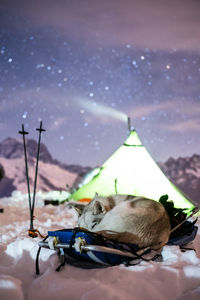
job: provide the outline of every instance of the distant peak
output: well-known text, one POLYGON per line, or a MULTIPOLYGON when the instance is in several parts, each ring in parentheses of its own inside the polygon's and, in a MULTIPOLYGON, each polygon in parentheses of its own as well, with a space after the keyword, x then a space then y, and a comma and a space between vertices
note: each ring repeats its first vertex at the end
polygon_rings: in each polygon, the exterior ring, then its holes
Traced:
MULTIPOLYGON (((14 138, 8 137, 0 143, 0 156, 9 159, 20 158, 24 156, 24 151, 23 144, 22 140, 14 138)), ((36 158, 38 144, 36 140, 32 139, 27 139, 26 137, 26 145, 28 158, 36 158)), ((44 162, 49 163, 53 162, 53 159, 46 146, 42 143, 41 142, 40 149, 40 160, 44 162)))

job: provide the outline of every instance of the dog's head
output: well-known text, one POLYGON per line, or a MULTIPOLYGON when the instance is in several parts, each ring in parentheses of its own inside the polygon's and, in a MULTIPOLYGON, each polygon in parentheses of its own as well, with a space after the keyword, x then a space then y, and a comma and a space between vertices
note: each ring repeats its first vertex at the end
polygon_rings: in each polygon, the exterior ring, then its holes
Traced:
POLYGON ((103 218, 107 211, 111 209, 108 204, 108 202, 107 198, 102 197, 97 194, 95 196, 88 205, 85 206, 82 211, 79 211, 78 226, 81 227, 82 227, 90 231, 92 231, 96 228, 94 227, 99 224, 103 218))

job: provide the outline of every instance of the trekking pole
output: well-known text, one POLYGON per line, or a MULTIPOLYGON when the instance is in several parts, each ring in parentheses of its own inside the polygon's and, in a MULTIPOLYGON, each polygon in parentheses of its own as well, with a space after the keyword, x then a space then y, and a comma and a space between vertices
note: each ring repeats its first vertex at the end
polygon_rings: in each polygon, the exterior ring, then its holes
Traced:
MULTIPOLYGON (((40 128, 35 129, 38 131, 39 131, 39 135, 38 146, 37 152, 36 165, 35 174, 34 187, 33 198, 31 210, 31 215, 33 221, 33 217, 35 201, 36 190, 37 182, 38 167, 39 159, 40 148, 41 134, 42 132, 46 130, 42 128, 42 120, 40 123, 40 128)), ((33 231, 34 233, 34 228, 33 231)))
POLYGON ((28 194, 29 205, 30 217, 30 230, 33 230, 32 211, 31 213, 31 204, 30 187, 29 179, 28 168, 27 155, 26 148, 25 135, 28 135, 28 131, 27 133, 24 129, 24 124, 22 124, 22 130, 18 132, 23 136, 24 153, 25 159, 26 178, 27 182, 28 194))

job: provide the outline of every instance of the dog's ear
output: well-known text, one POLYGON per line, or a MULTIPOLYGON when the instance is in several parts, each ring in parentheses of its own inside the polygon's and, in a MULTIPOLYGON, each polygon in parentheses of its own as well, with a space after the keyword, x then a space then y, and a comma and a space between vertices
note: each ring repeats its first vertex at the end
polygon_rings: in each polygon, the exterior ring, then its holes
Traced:
POLYGON ((100 214, 104 212, 105 210, 105 209, 101 202, 97 200, 96 202, 95 200, 94 207, 94 212, 93 210, 94 214, 95 215, 100 214))
POLYGON ((66 205, 70 208, 74 208, 78 214, 78 216, 82 216, 80 215, 82 214, 84 209, 86 205, 82 203, 70 202, 66 205))
POLYGON ((96 202, 96 198, 100 197, 99 196, 97 192, 96 192, 94 196, 91 200, 90 203, 94 202, 95 200, 96 202))

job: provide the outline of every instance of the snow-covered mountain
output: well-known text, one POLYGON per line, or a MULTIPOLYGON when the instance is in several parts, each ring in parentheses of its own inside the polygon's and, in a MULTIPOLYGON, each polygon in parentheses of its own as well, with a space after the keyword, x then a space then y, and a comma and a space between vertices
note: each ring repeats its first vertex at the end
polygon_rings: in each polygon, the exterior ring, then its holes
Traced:
MULTIPOLYGON (((83 167, 75 165, 65 165, 54 159, 52 157, 45 145, 41 143, 40 151, 39 170, 38 174, 37 187, 37 191, 41 190, 45 191, 54 190, 66 190, 66 185, 71 187, 86 173, 91 169, 87 167, 83 167)), ((19 190, 23 192, 27 192, 25 168, 23 144, 20 140, 12 138, 7 138, 0 143, 0 165, 3 167, 5 174, 3 178, 0 182, 0 197, 9 196, 13 190, 19 190)), ((37 142, 32 139, 27 139, 27 151, 29 172, 30 182, 31 191, 33 191, 35 172, 36 159, 37 149, 37 142)))
POLYGON ((193 156, 189 157, 181 157, 176 159, 172 158, 170 158, 164 163, 159 163, 160 167, 163 171, 174 184, 193 200, 198 203, 200 204, 200 155, 194 154, 193 156))
MULTIPOLYGON (((50 190, 65 190, 67 185, 71 187, 77 184, 84 174, 85 174, 92 169, 88 167, 83 167, 76 165, 66 165, 52 158, 52 157, 47 148, 44 144, 41 143, 37 190, 49 191, 50 190)), ((24 153, 22 141, 14 138, 8 138, 0 143, 0 162, 5 172, 5 176, 0 182, 0 197, 5 196, 9 196, 13 190, 17 189, 23 192, 27 192, 24 157, 24 153)), ((159 163, 160 167, 170 180, 195 202, 200 203, 200 155, 196 154, 190 157, 181 157, 176 159, 172 158, 168 159, 165 163, 159 163)), ((37 142, 32 139, 27 139, 27 152, 31 189, 33 189, 37 148, 37 142)))

